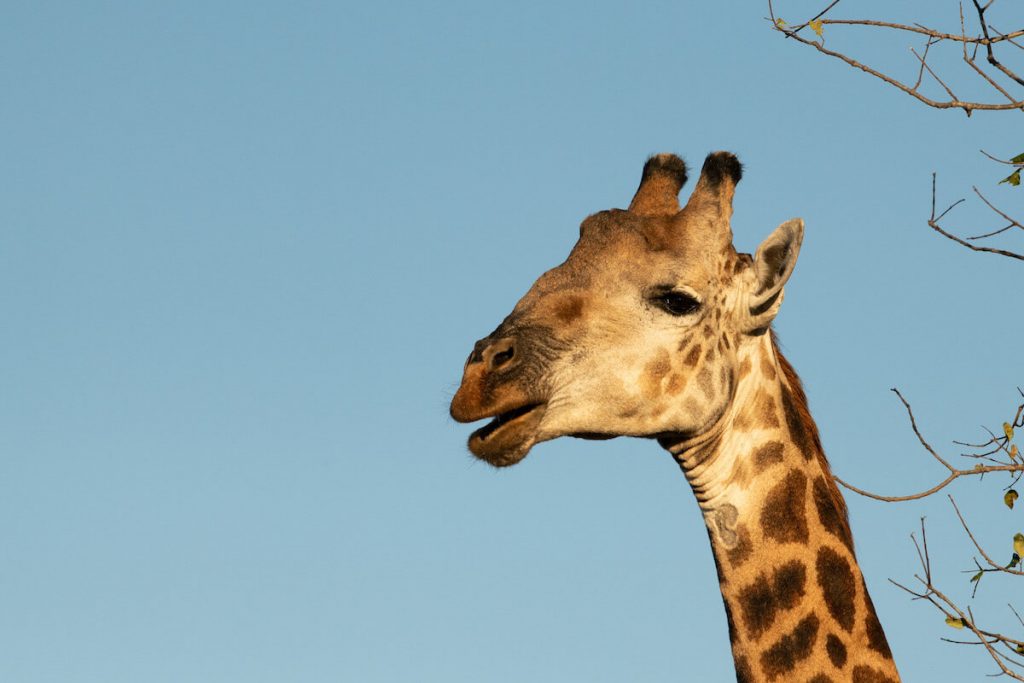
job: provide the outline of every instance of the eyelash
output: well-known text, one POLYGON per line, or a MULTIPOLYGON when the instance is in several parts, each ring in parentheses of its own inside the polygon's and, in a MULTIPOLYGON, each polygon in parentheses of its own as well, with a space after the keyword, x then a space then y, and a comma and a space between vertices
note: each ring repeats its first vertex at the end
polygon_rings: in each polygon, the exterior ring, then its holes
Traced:
POLYGON ((697 311, 700 307, 700 302, 692 296, 683 292, 675 291, 667 291, 655 295, 651 299, 653 303, 666 312, 674 316, 683 316, 691 314, 697 311))

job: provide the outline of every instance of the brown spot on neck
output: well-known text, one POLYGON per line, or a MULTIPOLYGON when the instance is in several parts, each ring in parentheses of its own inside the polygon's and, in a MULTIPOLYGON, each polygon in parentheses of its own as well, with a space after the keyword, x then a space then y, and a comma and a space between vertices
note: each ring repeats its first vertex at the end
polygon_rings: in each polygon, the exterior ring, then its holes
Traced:
POLYGON ((760 656, 762 667, 769 680, 773 681, 790 672, 802 661, 806 659, 811 655, 820 625, 818 617, 812 613, 804 617, 794 628, 790 633, 784 635, 760 656))
POLYGON ((761 426, 775 428, 780 427, 775 400, 766 390, 759 389, 755 398, 755 413, 759 421, 761 426))
POLYGON ((835 499, 831 493, 824 477, 817 477, 812 486, 812 495, 819 520, 823 528, 842 542, 853 555, 854 550, 852 538, 847 520, 838 508, 835 499))
POLYGON ((881 625, 879 621, 872 601, 867 591, 866 584, 862 584, 866 611, 865 622, 866 633, 869 647, 877 652, 886 659, 891 660, 893 659, 892 653, 881 625))
POLYGON ((793 542, 798 543, 807 543, 809 536, 805 508, 807 481, 805 474, 799 470, 791 470, 774 487, 765 498, 761 513, 760 520, 765 536, 781 543, 793 542))
POLYGON ((782 402, 783 410, 791 440, 797 449, 807 460, 811 460, 815 455, 815 444, 811 432, 813 428, 813 422, 809 422, 803 419, 792 391, 788 386, 782 386, 782 402))
POLYGON ((859 665, 853 668, 852 677, 852 683, 897 683, 896 679, 890 677, 878 670, 866 665, 859 665))
POLYGON ((847 659, 847 648, 840 638, 834 634, 829 634, 826 641, 826 650, 829 657, 835 667, 841 669, 845 666, 847 659))
POLYGON ((770 578, 762 573, 749 585, 739 592, 738 598, 748 639, 755 640, 771 626, 780 612, 792 609, 805 594, 806 569, 800 561, 792 560, 775 569, 770 578))
POLYGON ((741 655, 735 659, 735 664, 737 679, 737 683, 754 683, 754 680, 751 668, 745 656, 741 655))
POLYGON ((822 592, 825 604, 830 614, 842 628, 848 632, 852 632, 856 615, 856 582, 849 561, 831 548, 824 546, 819 549, 816 560, 816 568, 817 580, 822 592))
POLYGON ((760 472, 776 464, 782 462, 784 458, 784 445, 778 441, 770 441, 760 445, 754 452, 753 457, 755 466, 760 472))
POLYGON ((750 557, 753 551, 753 546, 750 538, 750 534, 745 524, 739 523, 736 528, 737 542, 735 546, 726 550, 725 553, 732 568, 736 569, 743 565, 750 557))

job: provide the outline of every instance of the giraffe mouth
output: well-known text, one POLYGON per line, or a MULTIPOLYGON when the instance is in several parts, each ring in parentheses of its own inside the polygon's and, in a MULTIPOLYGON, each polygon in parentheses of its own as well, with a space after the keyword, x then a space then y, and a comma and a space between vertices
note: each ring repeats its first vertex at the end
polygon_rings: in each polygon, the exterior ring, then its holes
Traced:
POLYGON ((545 412, 546 403, 531 403, 498 414, 486 425, 471 434, 468 445, 470 451, 476 456, 497 467, 509 466, 522 460, 536 441, 537 428, 545 412))

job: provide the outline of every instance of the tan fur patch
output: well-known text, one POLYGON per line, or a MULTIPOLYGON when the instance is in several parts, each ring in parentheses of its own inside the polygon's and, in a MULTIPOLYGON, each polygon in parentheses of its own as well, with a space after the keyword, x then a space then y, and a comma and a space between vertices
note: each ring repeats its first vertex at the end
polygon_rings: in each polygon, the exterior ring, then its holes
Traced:
POLYGON ((731 474, 730 481, 735 483, 744 488, 749 483, 750 477, 749 477, 746 465, 743 460, 737 460, 735 463, 731 474))

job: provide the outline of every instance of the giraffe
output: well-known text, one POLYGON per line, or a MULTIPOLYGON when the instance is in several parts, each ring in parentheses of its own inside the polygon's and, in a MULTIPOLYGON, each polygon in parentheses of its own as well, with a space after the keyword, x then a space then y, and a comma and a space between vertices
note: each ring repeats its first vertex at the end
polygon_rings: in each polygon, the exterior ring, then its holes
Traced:
POLYGON ((803 237, 803 220, 794 218, 778 226, 751 256, 734 250, 730 224, 734 191, 743 171, 738 159, 727 151, 709 154, 689 200, 681 209, 677 195, 688 177, 685 163, 673 154, 650 157, 630 207, 599 212, 582 221, 579 239, 564 263, 543 274, 493 333, 475 343, 450 408, 452 418, 464 423, 493 418, 468 438, 470 453, 499 468, 520 462, 535 444, 562 436, 590 438, 645 437, 657 440, 676 460, 696 495, 709 534, 728 625, 738 682, 895 683, 899 675, 855 557, 845 502, 834 482, 798 376, 780 352, 771 325, 783 300, 783 289, 794 268, 803 237))

